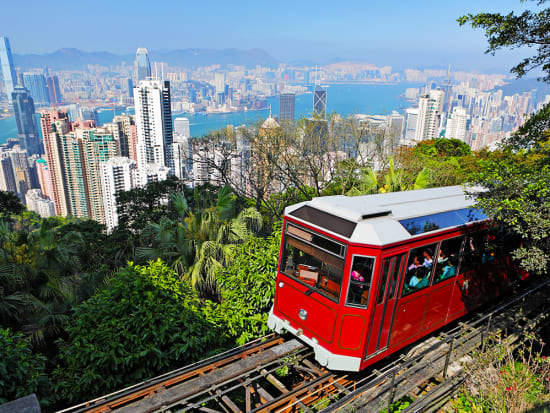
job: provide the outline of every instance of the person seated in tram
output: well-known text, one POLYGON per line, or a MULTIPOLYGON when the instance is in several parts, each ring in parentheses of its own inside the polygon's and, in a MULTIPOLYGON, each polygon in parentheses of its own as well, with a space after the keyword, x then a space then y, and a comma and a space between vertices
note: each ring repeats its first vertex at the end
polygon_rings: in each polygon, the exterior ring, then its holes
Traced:
POLYGON ((425 268, 422 266, 416 269, 414 274, 409 281, 408 286, 411 288, 417 288, 415 289, 421 288, 427 285, 429 271, 425 271, 425 268))
POLYGON ((424 260, 422 265, 426 267, 427 268, 431 268, 433 264, 433 257, 432 259, 433 254, 432 250, 430 248, 426 248, 423 252, 423 254, 424 260))
POLYGON ((421 262, 420 264, 420 259, 418 255, 415 255, 413 259, 413 261, 408 268, 408 270, 409 272, 414 270, 417 268, 422 266, 421 262))
POLYGON ((441 249, 439 253, 439 256, 437 262, 438 265, 445 265, 447 262, 449 258, 449 257, 446 250, 441 249))
POLYGON ((443 272, 440 277, 441 280, 452 277, 452 276, 456 275, 457 267, 457 261, 456 257, 452 256, 448 259, 447 265, 443 268, 443 272))

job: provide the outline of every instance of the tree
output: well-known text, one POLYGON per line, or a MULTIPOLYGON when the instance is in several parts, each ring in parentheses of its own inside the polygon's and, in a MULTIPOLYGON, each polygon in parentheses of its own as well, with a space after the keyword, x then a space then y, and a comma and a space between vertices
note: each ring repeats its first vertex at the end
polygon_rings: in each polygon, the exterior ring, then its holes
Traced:
POLYGON ((15 333, 9 329, 0 328, 0 404, 2 404, 33 393, 37 393, 40 401, 43 406, 48 405, 51 400, 49 396, 49 386, 48 377, 46 373, 46 358, 42 355, 33 353, 30 344, 23 334, 19 333, 15 333))
MULTIPOLYGON (((550 262, 550 105, 546 105, 537 113, 532 116, 508 139, 503 142, 499 151, 486 155, 479 163, 480 169, 472 174, 471 181, 488 189, 478 195, 478 205, 494 218, 495 222, 504 226, 521 240, 521 245, 513 254, 525 270, 540 273, 547 273, 550 262)), ((505 15, 490 13, 462 16, 458 20, 461 25, 469 23, 474 27, 485 28, 488 41, 488 52, 493 53, 502 47, 515 48, 524 46, 537 47, 537 54, 522 61, 511 70, 520 77, 533 68, 541 66, 544 73, 543 81, 550 82, 550 8, 535 12, 528 10, 519 15, 512 13, 505 15)), ((542 5, 547 0, 537 0, 537 6, 542 5)))
POLYGON ((496 152, 482 161, 480 171, 472 176, 472 182, 483 186, 488 190, 479 194, 479 205, 494 218, 496 222, 504 225, 521 239, 521 245, 513 254, 519 260, 525 270, 542 273, 547 272, 550 264, 550 131, 548 127, 550 116, 550 104, 527 120, 525 124, 502 145, 501 151, 496 152))
MULTIPOLYGON (((488 47, 486 52, 494 55, 496 51, 506 47, 511 49, 523 47, 537 48, 536 54, 523 60, 510 70, 519 77, 523 77, 528 71, 540 66, 544 73, 542 80, 550 83, 550 7, 539 11, 527 10, 517 16, 514 12, 505 15, 498 13, 480 13, 475 15, 471 14, 459 17, 458 21, 461 26, 469 23, 474 28, 485 28, 485 35, 488 41, 488 47)), ((533 0, 539 7, 548 0, 533 0)))
POLYGON ((21 214, 25 209, 25 207, 19 199, 13 192, 9 192, 0 190, 0 214, 4 216, 17 215, 21 214))
POLYGON ((409 180, 404 177, 401 171, 396 168, 394 163, 393 158, 389 158, 389 168, 384 171, 381 177, 373 168, 362 168, 360 172, 360 177, 355 185, 346 193, 351 196, 379 193, 402 191, 417 189, 423 189, 428 187, 430 180, 430 174, 429 170, 425 168, 420 171, 414 179, 409 180))
POLYGON ((245 243, 238 245, 235 249, 234 258, 228 266, 221 268, 216 277, 219 281, 221 293, 221 304, 206 303, 212 309, 206 312, 220 318, 227 328, 235 338, 236 343, 241 345, 255 338, 261 337, 268 333, 267 324, 267 316, 273 302, 275 291, 275 284, 281 237, 281 226, 280 222, 275 225, 273 233, 267 238, 252 237, 245 243))
POLYGON ((129 265, 112 277, 107 286, 87 301, 76 307, 72 318, 66 327, 68 338, 59 342, 59 364, 53 374, 55 394, 65 403, 74 403, 116 390, 163 373, 178 366, 183 366, 214 353, 230 344, 230 334, 208 320, 202 312, 196 291, 179 281, 176 274, 159 260, 144 266, 129 265))
POLYGON ((192 285, 208 296, 217 291, 215 275, 220 268, 230 263, 235 245, 245 241, 262 227, 262 218, 260 213, 253 208, 247 208, 237 213, 237 198, 233 193, 230 187, 226 186, 217 190, 217 199, 208 206, 204 205, 191 209, 184 194, 172 194, 170 202, 170 210, 177 218, 162 217, 158 224, 152 223, 144 230, 145 246, 137 249, 137 256, 143 260, 162 258, 185 279, 189 279, 192 285))

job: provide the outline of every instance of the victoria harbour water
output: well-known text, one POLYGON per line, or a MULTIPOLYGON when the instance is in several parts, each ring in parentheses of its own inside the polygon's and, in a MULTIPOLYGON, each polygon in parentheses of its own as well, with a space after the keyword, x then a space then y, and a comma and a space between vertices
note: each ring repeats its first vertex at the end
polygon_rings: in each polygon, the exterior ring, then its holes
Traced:
MULTIPOLYGON (((327 85, 327 112, 348 115, 356 113, 375 115, 389 114, 393 111, 401 111, 405 108, 410 106, 409 102, 401 98, 406 88, 422 86, 419 84, 401 83, 399 84, 337 84, 327 85)), ((188 114, 184 113, 174 114, 173 118, 184 116, 189 118, 192 137, 201 137, 212 131, 231 125, 252 124, 266 118, 269 114, 269 109, 252 111, 221 114, 188 114)), ((296 95, 295 112, 296 118, 312 115, 313 97, 312 93, 296 95)), ((4 143, 8 138, 17 137, 17 129, 14 116, 0 120, 0 144, 4 143)), ((99 119, 100 123, 110 122, 114 115, 114 110, 104 109, 99 112, 99 119)), ((279 112, 279 100, 277 95, 267 99, 268 105, 270 105, 273 116, 277 116, 279 112)), ((116 114, 124 113, 117 109, 116 114)))

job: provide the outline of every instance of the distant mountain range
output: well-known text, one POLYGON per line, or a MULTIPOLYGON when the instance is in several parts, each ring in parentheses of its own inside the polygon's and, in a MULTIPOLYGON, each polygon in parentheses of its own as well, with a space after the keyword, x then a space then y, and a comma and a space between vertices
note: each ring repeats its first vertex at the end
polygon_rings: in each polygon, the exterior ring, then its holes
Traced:
MULTIPOLYGON (((262 49, 251 49, 247 50, 231 49, 216 50, 210 49, 183 49, 170 51, 149 51, 150 61, 165 62, 172 66, 179 66, 191 68, 216 64, 226 66, 230 64, 251 67, 258 65, 276 67, 280 62, 262 49)), ((123 61, 126 65, 134 65, 135 54, 129 54, 119 55, 107 52, 87 52, 72 48, 64 48, 51 53, 41 54, 28 54, 22 55, 14 54, 14 66, 26 69, 47 67, 54 70, 81 70, 86 68, 88 64, 106 66, 120 65, 123 61)))

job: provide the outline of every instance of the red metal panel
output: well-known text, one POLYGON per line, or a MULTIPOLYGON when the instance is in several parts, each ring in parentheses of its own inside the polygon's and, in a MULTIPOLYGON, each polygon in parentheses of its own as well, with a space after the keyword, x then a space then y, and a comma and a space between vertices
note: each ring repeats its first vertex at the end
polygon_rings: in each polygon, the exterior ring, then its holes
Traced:
POLYGON ((390 341, 390 346, 395 346, 401 344, 414 337, 418 337, 421 331, 421 327, 424 321, 429 295, 429 290, 425 289, 412 294, 404 299, 399 303, 396 311, 395 320, 390 341))
POLYGON ((288 278, 279 276, 279 281, 283 281, 284 285, 282 289, 278 284, 275 299, 275 308, 279 312, 286 318, 292 322, 294 327, 302 328, 305 332, 309 332, 308 336, 312 337, 316 337, 328 343, 332 342, 337 314, 336 310, 330 306, 322 302, 324 298, 315 292, 310 296, 304 296, 305 286, 294 287, 288 278), (307 319, 303 320, 299 318, 299 311, 302 309, 307 312, 307 319))
POLYGON ((341 326, 338 344, 340 348, 348 350, 360 350, 362 338, 365 336, 365 318, 360 315, 347 314, 343 316, 341 326))
POLYGON ((429 296, 427 308, 427 312, 422 330, 429 330, 437 327, 445 322, 448 312, 455 283, 455 277, 441 282, 432 287, 429 296))

